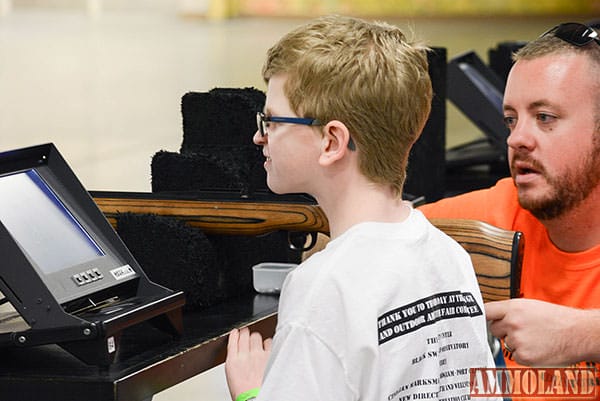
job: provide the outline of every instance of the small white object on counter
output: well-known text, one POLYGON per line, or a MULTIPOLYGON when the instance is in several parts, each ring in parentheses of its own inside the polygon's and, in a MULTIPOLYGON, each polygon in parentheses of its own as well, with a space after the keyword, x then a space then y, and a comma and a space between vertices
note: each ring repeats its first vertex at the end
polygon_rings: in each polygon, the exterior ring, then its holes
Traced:
POLYGON ((281 290, 284 281, 288 273, 299 265, 292 263, 264 262, 253 266, 253 286, 256 291, 263 294, 278 294, 281 290))

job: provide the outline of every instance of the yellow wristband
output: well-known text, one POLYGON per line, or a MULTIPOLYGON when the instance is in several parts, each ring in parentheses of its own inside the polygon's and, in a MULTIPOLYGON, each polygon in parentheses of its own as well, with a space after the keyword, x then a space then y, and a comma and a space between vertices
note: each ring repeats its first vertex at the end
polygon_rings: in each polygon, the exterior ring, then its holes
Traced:
POLYGON ((252 389, 242 393, 237 396, 235 401, 250 401, 255 399, 259 392, 260 388, 258 387, 253 389, 252 389))

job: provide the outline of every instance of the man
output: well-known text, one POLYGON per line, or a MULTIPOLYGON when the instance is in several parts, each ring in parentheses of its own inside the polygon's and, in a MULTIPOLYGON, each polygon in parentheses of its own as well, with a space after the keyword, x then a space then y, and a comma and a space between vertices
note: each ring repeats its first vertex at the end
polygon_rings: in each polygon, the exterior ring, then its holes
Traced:
POLYGON ((486 303, 487 318, 491 321, 491 332, 503 341, 507 364, 560 366, 586 362, 593 362, 600 376, 600 255, 600 40, 596 31, 581 24, 567 23, 555 27, 517 52, 514 65, 509 75, 504 96, 504 119, 511 133, 507 139, 511 178, 502 179, 494 187, 442 200, 420 208, 429 217, 456 217, 482 220, 503 228, 522 231, 525 239, 525 251, 521 283, 522 299, 486 303))
POLYGON ((401 197, 409 149, 420 134, 429 113, 432 91, 427 71, 426 47, 408 41, 398 28, 384 23, 370 23, 357 19, 334 16, 315 20, 285 35, 269 52, 262 74, 268 86, 264 113, 257 114, 258 129, 253 142, 263 147, 268 186, 277 193, 304 192, 314 196, 327 216, 332 239, 324 250, 314 255, 289 274, 282 289, 276 333, 272 343, 245 329, 231 331, 225 368, 232 399, 299 400, 390 400, 434 398, 465 399, 469 393, 469 368, 494 366, 485 332, 482 299, 468 254, 455 242, 431 225, 420 212, 412 209, 401 197))

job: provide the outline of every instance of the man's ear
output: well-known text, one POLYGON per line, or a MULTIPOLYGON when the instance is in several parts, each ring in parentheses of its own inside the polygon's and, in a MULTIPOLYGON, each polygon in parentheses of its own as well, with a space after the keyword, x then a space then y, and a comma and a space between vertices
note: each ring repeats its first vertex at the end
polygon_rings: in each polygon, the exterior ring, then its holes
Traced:
POLYGON ((323 135, 321 142, 321 154, 319 158, 319 163, 322 165, 330 165, 343 158, 350 150, 348 146, 351 140, 350 132, 345 124, 337 120, 331 120, 324 126, 322 131, 323 135))

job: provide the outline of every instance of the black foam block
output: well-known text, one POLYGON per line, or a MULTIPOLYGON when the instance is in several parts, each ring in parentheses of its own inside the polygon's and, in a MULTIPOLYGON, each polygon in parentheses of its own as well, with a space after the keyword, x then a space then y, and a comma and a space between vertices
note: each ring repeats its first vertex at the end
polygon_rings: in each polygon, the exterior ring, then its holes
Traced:
POLYGON ((202 231, 187 225, 183 222, 171 217, 142 214, 123 213, 117 216, 117 231, 133 255, 140 264, 151 281, 174 290, 182 290, 186 295, 186 309, 196 309, 212 305, 222 299, 225 295, 222 290, 223 272, 218 266, 215 249, 202 231))
POLYGON ((216 190, 235 190, 245 194, 249 194, 256 190, 267 190, 266 173, 263 167, 264 158, 259 150, 253 147, 217 146, 207 146, 195 153, 182 154, 164 151, 157 152, 151 159, 152 192, 177 191, 196 191, 209 189, 216 190))
MULTIPOLYGON (((264 158, 260 149, 252 143, 252 137, 256 130, 256 112, 264 108, 265 94, 253 88, 217 88, 205 93, 189 92, 182 97, 183 133, 183 142, 179 153, 160 151, 153 156, 151 165, 152 189, 154 193, 212 191, 229 190, 237 200, 242 195, 251 196, 255 190, 267 190, 266 173, 263 167, 264 158)), ((276 232, 261 236, 204 235, 200 229, 191 227, 180 221, 165 217, 137 216, 119 217, 119 232, 151 277, 171 288, 186 291, 189 307, 200 308, 252 290, 252 265, 262 262, 300 262, 301 253, 290 249, 288 245, 287 232, 276 232), (165 266, 169 266, 170 273, 164 276, 165 266)))
POLYGON ((181 108, 183 120, 183 140, 180 153, 191 153, 201 151, 207 146, 215 145, 238 146, 252 146, 252 136, 257 131, 256 118, 256 112, 263 109, 265 101, 265 94, 261 91, 254 88, 216 88, 206 92, 188 92, 182 98, 181 108))
POLYGON ((252 266, 265 261, 299 263, 301 256, 298 251, 294 251, 283 245, 287 243, 287 232, 276 232, 262 236, 211 235, 205 234, 199 229, 189 226, 182 221, 172 217, 147 214, 124 213, 117 216, 117 232, 151 280, 172 289, 185 291, 186 297, 186 309, 191 310, 201 309, 218 303, 223 300, 252 292, 252 266))

